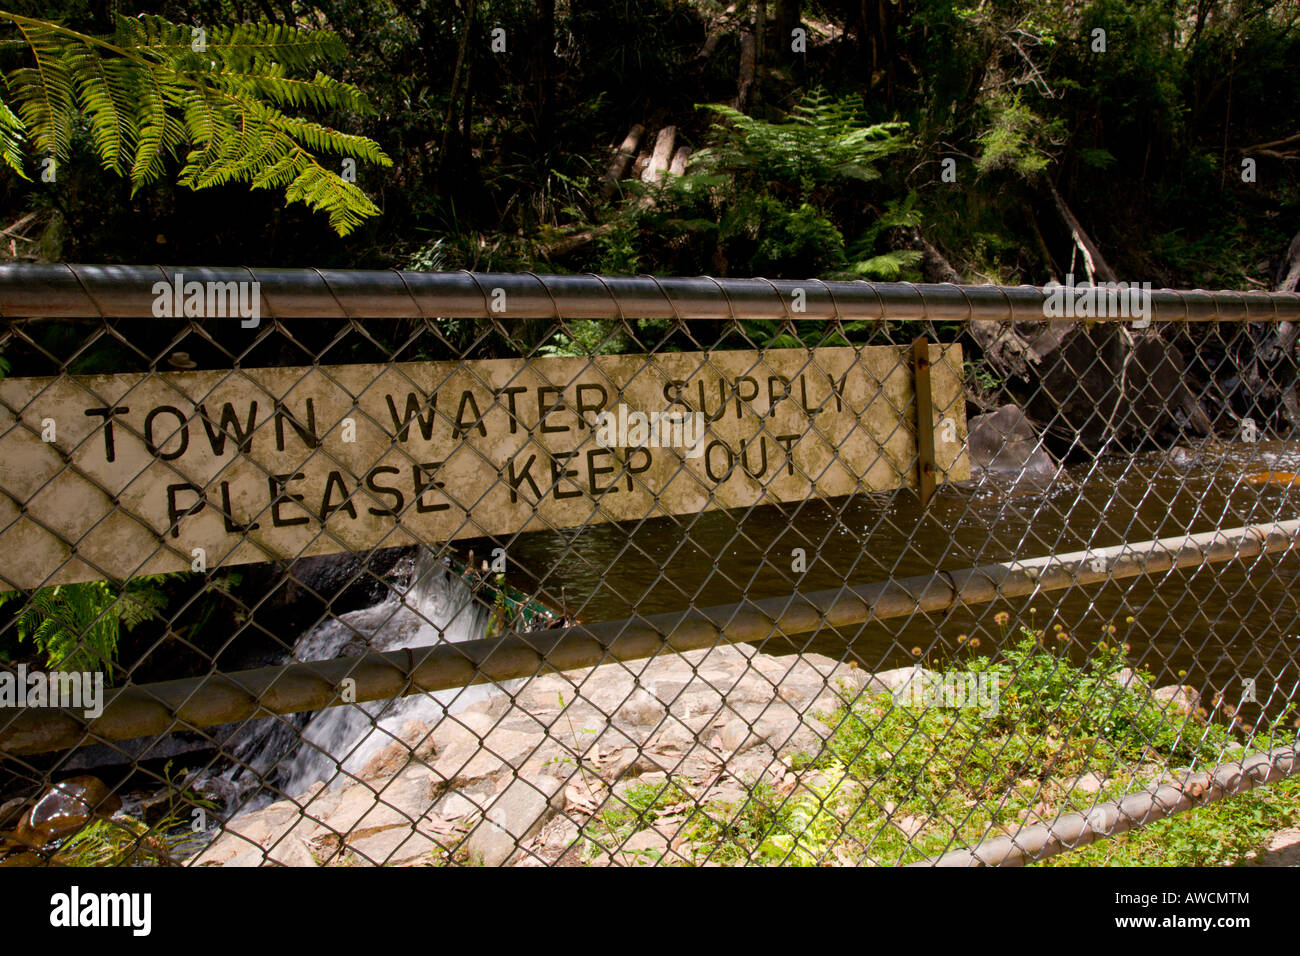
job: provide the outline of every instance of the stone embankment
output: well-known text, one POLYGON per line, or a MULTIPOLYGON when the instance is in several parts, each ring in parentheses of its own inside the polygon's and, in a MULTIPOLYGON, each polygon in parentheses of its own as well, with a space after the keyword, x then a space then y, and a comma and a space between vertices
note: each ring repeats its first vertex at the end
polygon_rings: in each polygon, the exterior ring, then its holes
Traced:
MULTIPOLYGON (((541 675, 443 718, 433 727, 411 721, 357 773, 315 783, 303 793, 229 820, 220 836, 188 862, 199 866, 436 865, 451 863, 495 865, 621 865, 692 860, 685 827, 670 827, 676 809, 679 822, 700 806, 740 806, 760 782, 786 793, 805 784, 796 755, 818 755, 832 731, 822 720, 864 695, 908 697, 910 681, 938 677, 916 666, 872 674, 820 655, 772 657, 743 644, 565 673, 541 675), (662 807, 655 828, 638 831, 609 854, 581 840, 582 830, 598 814, 629 806, 628 789, 646 784, 670 790, 677 805, 662 807)), ((1168 687, 1152 693, 1174 711, 1188 713, 1199 705, 1192 688, 1168 687)))
POLYGON ((581 823, 631 785, 669 779, 683 791, 683 800, 737 802, 763 777, 778 783, 791 771, 791 755, 819 752, 830 731, 815 715, 832 713, 862 692, 886 693, 913 677, 912 667, 875 675, 819 655, 775 657, 740 644, 530 679, 509 694, 498 693, 430 726, 411 721, 356 774, 316 783, 303 794, 236 817, 190 865, 411 865, 455 861, 493 865, 514 862, 554 863, 571 851, 581 823))

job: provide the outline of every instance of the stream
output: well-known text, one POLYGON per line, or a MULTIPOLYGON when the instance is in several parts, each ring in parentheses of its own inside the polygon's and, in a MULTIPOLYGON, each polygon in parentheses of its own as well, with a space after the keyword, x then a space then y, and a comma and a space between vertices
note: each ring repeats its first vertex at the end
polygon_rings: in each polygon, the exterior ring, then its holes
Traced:
MULTIPOLYGON (((1249 482, 1262 471, 1300 472, 1300 444, 1273 442, 1219 446, 1179 457, 1160 452, 1103 458, 1064 468, 1048 486, 1024 489, 989 477, 939 489, 927 513, 911 493, 869 495, 730 513, 717 511, 628 525, 597 524, 575 532, 543 532, 520 536, 509 547, 511 583, 588 622, 787 594, 977 565, 1300 516, 1300 487, 1249 482), (807 571, 801 575, 791 570, 793 549, 804 548, 807 571)), ((999 646, 1016 623, 1046 629, 1058 623, 1075 636, 1074 657, 1081 658, 1114 625, 1116 639, 1131 644, 1130 661, 1155 672, 1158 684, 1187 682, 1207 696, 1217 689, 1236 702, 1244 679, 1254 678, 1261 707, 1271 713, 1296 695, 1300 623, 1300 557, 1294 554, 1204 567, 989 605, 768 641, 762 649, 773 654, 816 652, 874 671, 911 664, 917 647, 931 668, 959 659, 958 635, 981 636, 980 654, 999 646), (993 623, 1001 610, 1012 615, 1009 627, 993 623)), ((493 692, 480 686, 250 724, 231 749, 237 763, 224 774, 246 809, 264 805, 274 792, 297 795, 315 782, 358 770, 411 719, 430 724, 493 692)), ((292 654, 296 660, 327 660, 369 647, 387 650, 482 637, 489 611, 427 550, 414 559, 409 590, 378 604, 331 619, 301 636, 292 654)))

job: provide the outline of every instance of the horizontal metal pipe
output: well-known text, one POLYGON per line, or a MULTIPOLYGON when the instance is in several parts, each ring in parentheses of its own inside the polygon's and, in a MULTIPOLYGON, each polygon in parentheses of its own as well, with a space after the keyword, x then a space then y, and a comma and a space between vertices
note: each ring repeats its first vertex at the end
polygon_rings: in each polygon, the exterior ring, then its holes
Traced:
MULTIPOLYGON (((267 318, 606 318, 615 317, 706 319, 875 319, 952 321, 983 320, 1043 321, 1047 289, 1031 286, 976 286, 800 280, 627 277, 519 274, 147 266, 18 264, 0 266, 0 318, 154 317, 156 284, 172 285, 179 273, 185 282, 259 282, 260 315, 267 318), (794 312, 796 299, 804 309, 794 312)), ((1150 292, 1150 318, 1157 321, 1300 321, 1300 293, 1154 290, 1150 292)))
POLYGON ((668 649, 680 652, 729 643, 754 643, 779 634, 800 634, 970 605, 1163 572, 1178 568, 1288 551, 1296 547, 1300 521, 1287 521, 1120 545, 1097 550, 986 565, 959 571, 943 571, 896 580, 578 626, 562 630, 528 633, 313 662, 297 663, 122 688, 106 701, 102 715, 88 722, 72 710, 0 710, 0 753, 19 755, 68 749, 99 741, 124 739, 341 705, 342 680, 352 678, 356 703, 531 676, 546 669, 568 671, 608 662, 644 659, 668 649))
POLYGON ((1049 824, 1026 826, 1013 835, 991 838, 972 848, 949 852, 936 859, 917 863, 910 866, 968 867, 973 866, 1012 866, 1029 864, 1166 818, 1300 773, 1300 756, 1295 747, 1283 747, 1217 766, 1208 772, 1192 773, 1120 799, 1098 803, 1086 813, 1075 812, 1062 815, 1049 824))

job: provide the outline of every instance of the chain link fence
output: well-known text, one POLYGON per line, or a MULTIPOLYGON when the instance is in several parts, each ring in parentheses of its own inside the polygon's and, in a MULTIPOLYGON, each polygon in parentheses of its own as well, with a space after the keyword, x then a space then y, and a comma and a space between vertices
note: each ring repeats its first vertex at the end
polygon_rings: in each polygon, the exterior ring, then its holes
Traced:
POLYGON ((0 277, 0 852, 3 865, 966 865, 1031 863, 1289 775, 1296 769, 1300 456, 1295 295, 790 281, 11 266, 0 277))

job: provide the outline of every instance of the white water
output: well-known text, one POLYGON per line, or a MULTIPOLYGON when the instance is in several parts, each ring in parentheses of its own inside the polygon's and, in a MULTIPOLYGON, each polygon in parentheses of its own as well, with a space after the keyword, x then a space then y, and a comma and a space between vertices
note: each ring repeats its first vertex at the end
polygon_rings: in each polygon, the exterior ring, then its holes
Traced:
MULTIPOLYGON (((454 713, 491 694, 494 685, 475 686, 375 702, 333 707, 317 712, 300 732, 290 720, 264 721, 235 746, 233 754, 240 765, 235 772, 245 786, 260 777, 284 794, 295 797, 320 780, 331 786, 358 772, 379 749, 397 738, 402 728, 414 719, 432 727, 446 713, 454 713)), ((414 561, 410 587, 402 596, 330 619, 300 637, 293 650, 294 661, 324 661, 369 650, 383 651, 483 638, 491 609, 473 598, 469 586, 423 549, 414 561)), ((252 809, 262 800, 253 800, 242 809, 252 809)))

